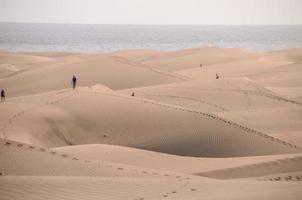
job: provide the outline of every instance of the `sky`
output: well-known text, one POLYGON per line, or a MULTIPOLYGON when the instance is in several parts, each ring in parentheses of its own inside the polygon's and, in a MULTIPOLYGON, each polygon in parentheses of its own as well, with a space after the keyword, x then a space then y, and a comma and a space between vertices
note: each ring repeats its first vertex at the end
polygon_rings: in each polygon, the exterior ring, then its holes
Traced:
POLYGON ((91 24, 176 24, 189 25, 193 24, 210 25, 266 25, 270 24, 274 25, 287 24, 302 24, 302 0, 0 0, 0 22, 22 22, 45 23, 73 23, 80 24, 84 23, 91 24))

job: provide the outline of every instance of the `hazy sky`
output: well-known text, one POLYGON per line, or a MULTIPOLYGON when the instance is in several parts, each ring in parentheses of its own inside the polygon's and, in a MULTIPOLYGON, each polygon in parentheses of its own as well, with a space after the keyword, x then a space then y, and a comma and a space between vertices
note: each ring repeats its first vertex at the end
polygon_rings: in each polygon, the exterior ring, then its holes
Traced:
POLYGON ((11 22, 42 22, 65 23, 90 23, 113 24, 302 24, 302 0, 0 0, 0 21, 11 22))

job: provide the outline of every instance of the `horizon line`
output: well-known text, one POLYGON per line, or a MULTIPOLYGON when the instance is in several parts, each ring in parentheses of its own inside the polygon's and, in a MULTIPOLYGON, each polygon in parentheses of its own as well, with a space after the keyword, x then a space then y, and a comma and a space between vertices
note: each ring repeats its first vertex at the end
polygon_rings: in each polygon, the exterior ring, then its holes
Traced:
POLYGON ((26 22, 20 21, 16 22, 4 21, 0 21, 0 23, 5 24, 53 24, 72 25, 127 25, 142 26, 146 25, 153 26, 302 26, 302 24, 154 24, 150 23, 146 24, 130 23, 78 23, 58 22, 26 22))

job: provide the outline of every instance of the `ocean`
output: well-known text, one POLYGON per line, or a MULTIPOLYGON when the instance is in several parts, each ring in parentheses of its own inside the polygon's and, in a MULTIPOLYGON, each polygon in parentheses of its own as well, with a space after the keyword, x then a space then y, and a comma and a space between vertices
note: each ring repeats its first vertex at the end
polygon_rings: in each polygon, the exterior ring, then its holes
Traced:
POLYGON ((181 49, 212 46, 216 47, 231 48, 245 48, 254 51, 267 51, 291 48, 302 48, 302 26, 221 26, 175 25, 87 25, 65 24, 42 24, 20 23, 0 23, 0 50, 19 52, 87 52, 91 53, 102 52, 108 52, 126 49, 149 48, 164 51, 180 50, 181 49))

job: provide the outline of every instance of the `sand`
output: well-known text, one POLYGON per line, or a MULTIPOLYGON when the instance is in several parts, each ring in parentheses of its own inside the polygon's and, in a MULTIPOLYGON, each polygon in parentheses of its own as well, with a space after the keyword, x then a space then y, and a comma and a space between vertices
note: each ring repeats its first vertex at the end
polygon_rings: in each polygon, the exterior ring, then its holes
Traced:
POLYGON ((170 52, 162 52, 149 49, 136 49, 100 54, 86 54, 62 52, 22 53, 0 52, 0 88, 6 88, 7 98, 0 106, 0 199, 10 200, 17 199, 27 200, 38 199, 128 199, 133 200, 156 199, 248 199, 302 199, 302 81, 302 49, 292 49, 261 53, 252 52, 243 49, 199 48, 170 52), (72 75, 77 75, 79 82, 75 91, 70 88, 72 75), (216 80, 216 73, 220 78, 216 80))

